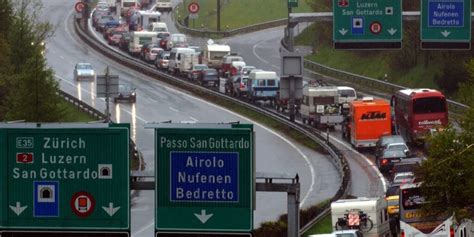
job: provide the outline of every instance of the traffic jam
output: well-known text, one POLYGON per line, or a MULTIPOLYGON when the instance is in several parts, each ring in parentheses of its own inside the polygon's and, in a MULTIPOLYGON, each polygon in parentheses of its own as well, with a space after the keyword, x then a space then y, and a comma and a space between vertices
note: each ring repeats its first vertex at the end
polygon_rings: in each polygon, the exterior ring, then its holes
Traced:
MULTIPOLYGON (((329 85, 322 81, 304 81, 303 86, 303 98, 295 101, 297 121, 325 132, 339 131, 343 139, 355 149, 368 156, 389 184, 385 197, 339 200, 331 203, 331 218, 334 231, 346 230, 347 236, 411 236, 421 232, 416 227, 416 222, 425 223, 423 233, 430 233, 443 224, 452 226, 452 216, 439 217, 434 221, 432 216, 412 218, 413 213, 419 210, 423 198, 419 194, 419 181, 415 180, 415 171, 423 161, 428 144, 425 140, 448 125, 448 106, 446 97, 439 91, 427 88, 398 90, 392 95, 390 100, 364 96, 351 87, 329 85), (427 226, 428 220, 433 222, 427 226)), ((280 98, 280 81, 279 72, 261 69, 246 63, 244 58, 225 44, 220 44, 209 38, 206 45, 192 45, 185 34, 170 32, 165 22, 160 21, 161 12, 172 10, 169 1, 159 1, 145 9, 139 0, 121 0, 119 8, 113 9, 116 3, 112 0, 113 4, 108 1, 100 1, 92 13, 92 26, 98 34, 102 35, 105 43, 129 55, 142 60, 144 64, 150 64, 160 71, 247 102, 271 109, 284 115, 288 115, 289 103, 288 98, 280 98), (122 15, 119 20, 116 15, 122 15)), ((451 228, 442 230, 443 236, 454 236, 451 228)), ((136 102, 136 95, 133 91, 131 103, 136 102)), ((192 10, 198 10, 199 6, 191 6, 192 10)), ((91 67, 81 63, 80 67, 91 67)), ((76 78, 85 77, 83 73, 76 78)))

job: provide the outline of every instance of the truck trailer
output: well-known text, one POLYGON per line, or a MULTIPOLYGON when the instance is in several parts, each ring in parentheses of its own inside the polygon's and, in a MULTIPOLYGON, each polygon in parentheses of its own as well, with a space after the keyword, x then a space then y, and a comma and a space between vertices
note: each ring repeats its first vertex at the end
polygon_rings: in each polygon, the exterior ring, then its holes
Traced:
POLYGON ((383 135, 391 135, 391 111, 390 104, 386 101, 382 99, 375 99, 371 97, 365 97, 361 100, 354 100, 349 103, 350 110, 348 115, 345 117, 342 128, 343 132, 343 137, 350 139, 350 143, 356 148, 371 147, 375 147, 378 139, 383 135))

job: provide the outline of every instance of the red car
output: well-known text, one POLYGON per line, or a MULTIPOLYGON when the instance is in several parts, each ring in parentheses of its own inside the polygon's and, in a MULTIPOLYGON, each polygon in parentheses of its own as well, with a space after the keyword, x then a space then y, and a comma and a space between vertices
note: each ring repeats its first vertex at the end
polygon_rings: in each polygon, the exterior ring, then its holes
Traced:
POLYGON ((122 32, 116 32, 112 34, 113 35, 108 36, 107 41, 109 45, 118 46, 121 39, 124 33, 122 32))

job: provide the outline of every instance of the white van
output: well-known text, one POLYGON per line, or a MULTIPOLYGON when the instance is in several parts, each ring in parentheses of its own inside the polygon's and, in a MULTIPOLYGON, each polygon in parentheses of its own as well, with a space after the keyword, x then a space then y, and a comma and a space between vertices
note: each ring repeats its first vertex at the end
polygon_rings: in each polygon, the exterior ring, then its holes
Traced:
POLYGON ((153 23, 158 22, 160 21, 161 13, 157 11, 138 11, 138 15, 137 24, 143 29, 144 29, 149 25, 153 23))
POLYGON ((153 22, 148 25, 148 31, 153 32, 158 32, 156 33, 164 32, 168 32, 168 28, 166 23, 164 22, 153 22))
POLYGON ((229 55, 231 51, 230 46, 226 45, 213 44, 209 44, 204 47, 203 54, 202 63, 207 65, 209 68, 220 69, 221 67, 221 63, 222 59, 225 55, 229 55))
POLYGON ((280 78, 277 76, 276 72, 270 71, 255 71, 255 70, 250 73, 247 83, 248 91, 248 97, 252 102, 258 100, 265 101, 269 100, 272 104, 275 102, 279 89, 279 82, 280 78))
POLYGON ((195 50, 194 49, 186 48, 173 48, 170 53, 169 64, 168 71, 175 74, 179 72, 179 68, 185 57, 183 56, 181 56, 185 54, 188 55, 193 55, 195 54, 195 50))
POLYGON ((338 104, 342 106, 344 110, 345 109, 349 109, 349 102, 353 101, 357 99, 357 94, 354 88, 345 86, 337 86, 338 94, 338 104))
POLYGON ((147 43, 156 42, 157 40, 157 33, 155 32, 141 31, 131 31, 130 34, 129 53, 133 55, 138 55, 141 51, 142 46, 147 43))
POLYGON ((387 210, 387 201, 383 197, 372 198, 360 197, 356 199, 342 199, 331 203, 331 217, 333 230, 336 231, 336 226, 340 226, 338 220, 343 219, 347 220, 349 226, 351 222, 356 224, 362 221, 360 214, 367 215, 369 222, 374 223, 371 229, 364 233, 364 237, 387 237, 391 236, 389 222, 389 218, 387 210))

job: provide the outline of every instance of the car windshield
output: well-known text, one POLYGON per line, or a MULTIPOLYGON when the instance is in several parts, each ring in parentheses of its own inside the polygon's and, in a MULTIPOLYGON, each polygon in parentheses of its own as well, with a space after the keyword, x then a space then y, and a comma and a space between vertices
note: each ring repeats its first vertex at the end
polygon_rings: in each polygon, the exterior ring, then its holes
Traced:
POLYGON ((352 90, 339 90, 339 95, 342 97, 355 97, 355 92, 352 90))
POLYGON ((83 70, 92 70, 92 66, 89 64, 78 64, 77 67, 78 69, 83 70))
POLYGON ((406 157, 406 153, 405 155, 404 151, 400 150, 385 150, 383 154, 383 157, 386 158, 395 158, 406 157))
POLYGON ((119 84, 119 91, 122 92, 128 92, 132 91, 132 86, 128 84, 119 84))
POLYGON ((392 145, 388 145, 387 148, 389 150, 404 150, 408 149, 406 145, 404 144, 396 144, 392 145))

